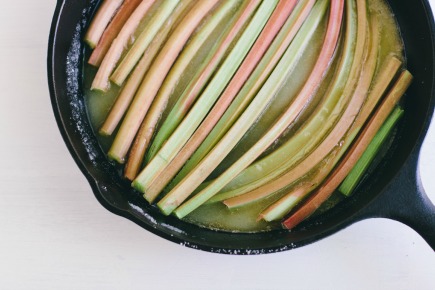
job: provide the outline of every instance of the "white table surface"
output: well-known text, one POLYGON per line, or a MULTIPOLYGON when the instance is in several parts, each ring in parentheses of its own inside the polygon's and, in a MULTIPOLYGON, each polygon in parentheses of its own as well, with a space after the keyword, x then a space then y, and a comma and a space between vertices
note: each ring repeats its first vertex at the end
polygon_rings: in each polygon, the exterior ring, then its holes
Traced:
MULTIPOLYGON (((0 109, 1 163, 0 172, 0 289, 263 289, 435 289, 435 255, 423 239, 407 226, 391 220, 375 219, 360 222, 326 239, 302 248, 277 254, 257 256, 232 256, 212 254, 182 247, 151 234, 129 221, 109 213, 95 199, 87 182, 70 156, 56 126, 50 103, 46 77, 46 63, 47 41, 55 0, 29 1, 3 1, 0 10, 0 85, 2 92, 0 109)), ((433 123, 421 154, 421 167, 423 183, 429 196, 435 201, 435 182, 433 176, 435 158, 435 128, 433 123)))

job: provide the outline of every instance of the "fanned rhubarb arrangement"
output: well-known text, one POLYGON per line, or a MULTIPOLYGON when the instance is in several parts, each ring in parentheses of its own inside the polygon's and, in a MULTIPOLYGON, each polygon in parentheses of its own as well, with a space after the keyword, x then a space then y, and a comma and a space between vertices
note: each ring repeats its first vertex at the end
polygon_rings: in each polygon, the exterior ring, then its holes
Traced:
POLYGON ((104 1, 100 5, 84 38, 92 50, 88 63, 94 67, 89 93, 96 99, 115 95, 111 108, 104 113, 105 119, 95 126, 104 142, 110 142, 107 156, 123 169, 123 174, 149 203, 156 204, 163 214, 186 218, 203 208, 202 212, 213 228, 227 216, 238 217, 265 225, 263 229, 279 224, 288 229, 292 229, 319 209, 334 194, 351 195, 387 142, 404 111, 398 104, 412 80, 411 74, 406 70, 402 44, 393 17, 383 0, 144 0, 104 1))

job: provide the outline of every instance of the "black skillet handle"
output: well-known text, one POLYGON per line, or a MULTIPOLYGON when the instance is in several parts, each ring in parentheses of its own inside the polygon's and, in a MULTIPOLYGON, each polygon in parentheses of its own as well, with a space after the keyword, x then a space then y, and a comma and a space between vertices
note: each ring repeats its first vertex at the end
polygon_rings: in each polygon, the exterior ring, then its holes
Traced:
POLYGON ((404 223, 413 229, 423 237, 434 251, 435 249, 435 207, 426 194, 422 185, 418 168, 419 152, 419 145, 413 151, 404 165, 392 182, 381 195, 372 202, 368 207, 364 209, 361 216, 363 218, 378 217, 383 217, 395 220, 404 223))

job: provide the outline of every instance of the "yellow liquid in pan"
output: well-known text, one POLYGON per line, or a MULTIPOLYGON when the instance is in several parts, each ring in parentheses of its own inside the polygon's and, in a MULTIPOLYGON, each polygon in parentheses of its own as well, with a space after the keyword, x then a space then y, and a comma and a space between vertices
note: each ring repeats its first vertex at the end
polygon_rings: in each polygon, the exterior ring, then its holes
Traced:
MULTIPOLYGON (((248 132, 211 176, 215 176, 230 165, 257 140, 263 135, 296 95, 311 71, 321 48, 326 26, 326 19, 324 19, 322 28, 316 32, 315 39, 304 54, 293 73, 289 77, 285 85, 274 99, 268 110, 248 132)), ((228 210, 224 205, 219 203, 208 205, 203 205, 185 218, 186 221, 205 227, 227 231, 250 232, 271 230, 280 227, 279 223, 256 222, 259 213, 278 197, 263 200, 247 207, 232 211, 228 210)), ((84 83, 88 116, 103 150, 107 152, 114 137, 101 137, 97 132, 107 115, 120 89, 113 84, 109 92, 103 93, 90 91, 90 85, 96 72, 94 68, 86 65, 84 83)), ((403 44, 394 18, 387 4, 382 0, 368 0, 369 11, 380 15, 383 20, 379 22, 382 28, 378 69, 381 67, 386 57, 391 54, 403 59, 403 44)), ((181 93, 187 84, 187 80, 191 77, 200 63, 201 57, 210 48, 216 35, 212 35, 186 70, 173 94, 172 100, 181 93)), ((311 111, 309 107, 306 115, 299 118, 297 122, 277 144, 289 137, 294 133, 311 111)), ((324 206, 330 208, 340 200, 340 196, 333 196, 324 206)), ((321 99, 325 86, 322 86, 312 104, 312 108, 321 99)), ((326 78, 325 84, 333 73, 333 68, 326 78)), ((222 26, 214 32, 223 31, 222 26)), ((334 68, 335 63, 330 67, 334 68)), ((273 148, 265 153, 270 152, 273 148)))

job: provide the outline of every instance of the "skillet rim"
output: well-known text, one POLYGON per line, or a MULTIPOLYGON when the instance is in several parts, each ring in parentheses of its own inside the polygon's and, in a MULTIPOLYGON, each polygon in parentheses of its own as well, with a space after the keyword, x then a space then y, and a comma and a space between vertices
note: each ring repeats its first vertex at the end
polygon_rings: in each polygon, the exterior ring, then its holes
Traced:
MULTIPOLYGON (((63 139, 74 160, 87 179, 98 201, 108 210, 113 213, 124 217, 134 222, 149 231, 163 238, 182 245, 192 248, 212 252, 231 254, 259 254, 284 251, 306 245, 319 240, 332 234, 361 219, 368 218, 359 216, 358 211, 330 227, 322 227, 322 230, 309 238, 283 244, 257 248, 253 247, 239 247, 225 246, 217 247, 193 241, 189 238, 179 236, 166 232, 164 228, 156 226, 137 217, 137 213, 130 207, 127 204, 115 206, 106 199, 102 191, 107 190, 104 185, 98 180, 86 166, 84 161, 77 150, 69 133, 66 128, 66 121, 63 117, 58 103, 62 96, 58 96, 56 89, 56 75, 54 74, 56 41, 61 18, 65 3, 69 0, 58 0, 54 14, 50 30, 50 34, 48 47, 47 68, 48 79, 51 101, 55 118, 63 139)), ((429 126, 432 115, 435 101, 434 94, 434 85, 432 82, 431 94, 429 102, 432 109, 428 110, 423 126, 412 151, 419 150, 429 126)), ((427 0, 421 0, 430 27, 432 48, 434 44, 435 27, 430 6, 427 0)), ((255 236, 258 234, 252 234, 239 233, 235 234, 228 234, 231 236, 255 236)), ((290 232, 283 230, 273 231, 279 234, 290 232)), ((95 6, 98 1, 91 1, 90 4, 95 6)), ((435 51, 432 49, 432 58, 433 60, 435 51)), ((374 199, 382 193, 375 194, 374 199)), ((198 240, 198 236, 193 238, 198 240)))

